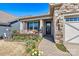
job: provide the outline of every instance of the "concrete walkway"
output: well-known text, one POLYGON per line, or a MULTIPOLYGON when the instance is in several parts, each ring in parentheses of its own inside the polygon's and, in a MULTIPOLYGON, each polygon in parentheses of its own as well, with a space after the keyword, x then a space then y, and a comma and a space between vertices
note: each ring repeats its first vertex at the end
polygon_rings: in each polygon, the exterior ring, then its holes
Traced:
POLYGON ((79 56, 79 44, 68 43, 64 43, 64 44, 67 49, 72 55, 73 56, 79 56))
POLYGON ((57 48, 53 42, 52 43, 52 38, 50 37, 45 38, 47 37, 45 37, 40 43, 38 48, 40 51, 44 51, 43 52, 42 56, 69 56, 71 55, 65 52, 63 52, 58 49, 57 48))

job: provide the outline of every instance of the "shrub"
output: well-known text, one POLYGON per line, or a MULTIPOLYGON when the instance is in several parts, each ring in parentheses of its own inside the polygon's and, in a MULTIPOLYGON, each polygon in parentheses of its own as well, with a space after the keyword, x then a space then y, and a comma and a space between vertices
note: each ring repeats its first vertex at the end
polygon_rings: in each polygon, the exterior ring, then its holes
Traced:
POLYGON ((38 56, 38 52, 39 53, 37 49, 32 49, 31 54, 31 56, 38 56))
POLYGON ((41 56, 39 55, 43 54, 43 52, 38 50, 39 49, 32 49, 31 54, 31 56, 41 56))
POLYGON ((24 36, 20 36, 16 35, 17 36, 13 36, 13 40, 18 41, 24 41, 26 38, 24 36))
POLYGON ((26 44, 26 46, 33 46, 31 45, 35 44, 34 40, 30 39, 25 42, 26 44))
POLYGON ((36 48, 35 42, 34 44, 33 42, 32 49, 36 48))
POLYGON ((37 43, 41 40, 43 39, 41 37, 37 35, 38 36, 32 36, 32 38, 28 40, 25 41, 26 45, 26 51, 29 53, 31 54, 29 55, 36 56, 40 55, 40 52, 37 48, 38 43, 37 45, 37 43))
POLYGON ((28 40, 24 43, 26 43, 26 49, 27 53, 29 53, 33 50, 31 49, 35 49, 36 48, 35 41, 31 39, 32 40, 28 40))
POLYGON ((30 52, 32 49, 28 47, 28 49, 26 46, 26 52, 29 53, 30 53, 30 52))
MULTIPOLYGON (((42 39, 39 35, 27 34, 17 34, 17 33, 13 35, 13 40, 20 41, 25 41, 26 42, 28 40, 33 40, 37 42, 41 41, 42 39)), ((14 30, 14 32, 15 32, 15 31, 14 30)))
POLYGON ((32 38, 32 39, 36 41, 37 42, 38 42, 42 40, 42 39, 43 38, 38 35, 37 35, 32 38))
POLYGON ((18 31, 14 30, 13 29, 12 33, 16 33, 18 31))
MULTIPOLYGON (((37 48, 38 46, 38 44, 42 39, 43 38, 38 35, 30 34, 16 34, 18 33, 14 34, 13 36, 13 40, 16 41, 24 41, 26 46, 26 52, 29 53, 31 54, 29 55, 33 55, 34 54, 34 56, 38 56, 39 54, 39 52, 37 48), (33 51, 34 48, 34 52, 33 51)), ((15 33, 15 31, 13 32, 15 33)))

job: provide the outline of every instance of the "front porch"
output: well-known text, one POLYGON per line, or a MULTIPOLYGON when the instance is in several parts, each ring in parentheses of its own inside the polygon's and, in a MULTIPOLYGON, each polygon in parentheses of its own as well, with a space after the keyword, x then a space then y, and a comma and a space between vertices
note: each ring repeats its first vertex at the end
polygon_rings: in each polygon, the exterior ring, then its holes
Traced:
POLYGON ((54 34, 54 30, 53 21, 52 17, 48 17, 38 18, 31 18, 31 17, 28 19, 22 19, 20 22, 20 33, 27 34, 38 34, 42 36, 49 35, 53 36, 54 34))

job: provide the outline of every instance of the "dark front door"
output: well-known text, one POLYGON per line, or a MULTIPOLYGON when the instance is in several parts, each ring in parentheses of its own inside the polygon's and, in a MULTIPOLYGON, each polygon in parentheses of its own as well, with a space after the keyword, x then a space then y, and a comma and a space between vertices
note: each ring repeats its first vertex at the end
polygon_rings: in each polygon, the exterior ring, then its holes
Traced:
POLYGON ((51 34, 51 22, 46 22, 46 34, 51 34))

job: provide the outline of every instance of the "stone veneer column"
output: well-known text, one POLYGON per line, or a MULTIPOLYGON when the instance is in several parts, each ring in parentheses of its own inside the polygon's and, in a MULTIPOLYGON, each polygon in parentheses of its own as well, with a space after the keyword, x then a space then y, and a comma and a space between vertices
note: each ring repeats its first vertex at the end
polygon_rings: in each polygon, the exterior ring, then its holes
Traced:
MULTIPOLYGON (((57 19, 56 24, 56 30, 55 28, 56 32, 56 41, 55 39, 56 43, 63 43, 63 20, 61 19, 57 19)), ((61 17, 62 17, 62 16, 61 15, 61 17)))
POLYGON ((54 34, 55 42, 58 43, 63 43, 63 21, 62 17, 63 17, 61 14, 61 12, 60 14, 58 9, 58 15, 55 15, 55 13, 53 18, 54 20, 54 30, 55 30, 54 34))

